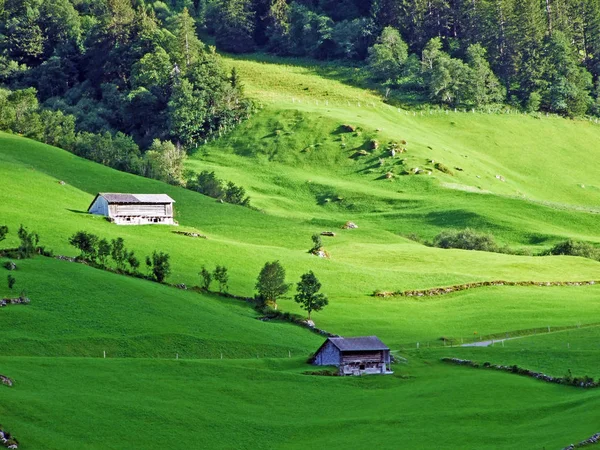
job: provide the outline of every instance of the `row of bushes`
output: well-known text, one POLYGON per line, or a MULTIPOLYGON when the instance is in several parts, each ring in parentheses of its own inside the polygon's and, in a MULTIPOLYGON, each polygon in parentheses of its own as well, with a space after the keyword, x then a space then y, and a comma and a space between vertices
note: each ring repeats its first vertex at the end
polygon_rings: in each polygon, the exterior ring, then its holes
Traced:
POLYGON ((590 243, 569 239, 558 243, 551 248, 535 254, 524 249, 513 249, 507 246, 501 246, 496 243, 494 236, 488 233, 482 233, 470 228, 466 228, 461 230, 445 230, 435 236, 431 242, 421 240, 418 235, 412 234, 406 237, 410 239, 424 244, 428 246, 446 249, 457 249, 481 251, 530 256, 566 255, 583 257, 600 261, 600 249, 590 243))
POLYGON ((452 364, 467 366, 475 368, 483 368, 507 372, 534 378, 546 382, 584 388, 595 388, 600 387, 600 380, 596 381, 592 378, 588 376, 578 377, 573 377, 570 368, 564 377, 555 377, 520 367, 516 365, 507 366, 501 365, 496 365, 486 362, 482 364, 469 360, 445 357, 441 359, 442 362, 452 364))
MULTIPOLYGON (((17 259, 23 259, 30 258, 35 254, 40 254, 46 256, 52 256, 52 252, 44 247, 39 245, 40 240, 38 234, 32 231, 31 232, 25 227, 21 225, 18 230, 17 235, 20 242, 19 246, 16 248, 0 250, 0 256, 17 259)), ((6 239, 9 232, 8 226, 0 226, 0 242, 6 239)))
POLYGON ((396 296, 411 297, 418 297, 439 296, 470 289, 494 286, 540 286, 544 287, 553 286, 574 286, 593 285, 600 282, 592 280, 579 282, 567 281, 538 282, 536 281, 511 281, 498 280, 494 281, 488 281, 467 283, 450 286, 417 290, 393 291, 384 291, 378 290, 374 291, 373 296, 378 297, 392 297, 396 296))

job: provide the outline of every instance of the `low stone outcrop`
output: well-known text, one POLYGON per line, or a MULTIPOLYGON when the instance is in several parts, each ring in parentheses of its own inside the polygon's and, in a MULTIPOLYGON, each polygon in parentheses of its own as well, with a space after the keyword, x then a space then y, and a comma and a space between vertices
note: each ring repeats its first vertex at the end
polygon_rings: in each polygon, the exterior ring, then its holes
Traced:
POLYGON ((392 297, 396 296, 405 297, 422 297, 446 295, 451 293, 476 288, 495 286, 538 286, 542 287, 557 286, 581 286, 594 285, 599 282, 594 280, 577 282, 569 281, 535 282, 537 281, 521 281, 517 282, 511 281, 495 280, 497 281, 489 281, 469 283, 450 286, 418 290, 394 291, 382 291, 378 290, 373 293, 373 296, 380 297, 392 297))
POLYGON ((25 304, 29 304, 31 300, 27 297, 19 297, 17 298, 5 298, 0 300, 0 307, 4 307, 8 305, 25 304))
POLYGON ((584 447, 588 445, 595 444, 600 442, 600 433, 596 433, 589 438, 576 444, 572 444, 564 448, 563 450, 575 450, 573 449, 584 447))
POLYGON ((12 387, 14 383, 14 381, 10 378, 3 375, 0 375, 0 383, 1 383, 9 387, 12 387))
POLYGON ((588 376, 580 377, 556 377, 539 372, 537 372, 514 365, 509 366, 492 364, 488 362, 481 364, 477 362, 469 360, 465 360, 457 358, 446 358, 441 359, 442 362, 452 364, 466 366, 476 368, 481 368, 507 372, 533 378, 542 381, 550 383, 559 384, 588 389, 600 387, 600 381, 597 382, 592 378, 588 376))
POLYGON ((4 448, 13 449, 17 449, 19 444, 18 443, 17 439, 8 432, 3 430, 2 426, 0 424, 0 445, 6 447, 4 448))

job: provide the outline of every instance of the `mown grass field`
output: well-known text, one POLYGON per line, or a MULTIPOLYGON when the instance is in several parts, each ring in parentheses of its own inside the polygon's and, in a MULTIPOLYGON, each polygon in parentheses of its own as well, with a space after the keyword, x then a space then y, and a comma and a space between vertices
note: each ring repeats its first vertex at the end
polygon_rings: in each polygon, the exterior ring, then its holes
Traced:
MULTIPOLYGON (((225 60, 239 69, 248 93, 261 106, 256 115, 231 133, 200 148, 187 162, 189 170, 209 170, 246 188, 257 210, 229 205, 177 187, 115 171, 51 147, 0 132, 0 221, 12 231, 2 247, 14 247, 20 223, 41 234, 41 243, 58 254, 76 256, 67 238, 80 229, 111 239, 119 237, 141 258, 157 249, 170 253, 173 272, 168 282, 196 286, 201 265, 229 267, 231 293, 252 297, 257 274, 266 261, 281 260, 292 283, 308 270, 315 271, 331 304, 313 317, 320 328, 343 335, 377 335, 407 362, 394 365, 395 376, 352 379, 304 375, 306 360, 324 338, 287 323, 260 322, 257 313, 241 301, 176 289, 75 264, 41 257, 18 263, 16 292, 25 287, 33 303, 0 309, 0 374, 16 378, 15 388, 2 388, 1 423, 21 440, 22 448, 198 448, 334 448, 345 448, 363 440, 381 448, 484 448, 558 449, 600 431, 593 408, 600 391, 584 391, 497 373, 442 365, 438 359, 446 355, 518 365, 562 376, 568 370, 597 377, 598 327, 512 340, 489 348, 442 348, 441 337, 460 339, 545 327, 575 326, 600 322, 599 287, 489 287, 437 297, 380 298, 370 295, 376 290, 418 289, 485 280, 583 281, 600 279, 600 262, 582 258, 527 256, 431 248, 406 237, 430 240, 443 229, 471 227, 494 235, 499 244, 533 255, 568 237, 600 244, 597 230, 600 196, 593 144, 600 136, 600 126, 584 121, 481 112, 406 111, 384 103, 378 93, 353 86, 354 68, 312 67, 309 63, 258 57, 225 60), (173 197, 180 227, 119 227, 85 213, 96 192, 166 193, 173 197), (308 255, 313 232, 335 231, 335 238, 322 238, 330 260, 308 255), (406 139, 407 152, 392 158, 386 144, 406 139), (177 229, 199 231, 209 239, 195 239, 171 233, 177 229), (441 173, 434 163, 441 162, 454 174, 441 173), (417 167, 426 172, 420 175, 400 175, 417 167), (357 126, 357 132, 343 132, 342 124, 357 126), (340 229, 350 219, 359 229, 340 229), (352 157, 360 149, 368 155, 352 157)), ((290 297, 279 302, 281 310, 302 313, 290 297)), ((8 295, 5 269, 0 269, 0 296, 8 295)))

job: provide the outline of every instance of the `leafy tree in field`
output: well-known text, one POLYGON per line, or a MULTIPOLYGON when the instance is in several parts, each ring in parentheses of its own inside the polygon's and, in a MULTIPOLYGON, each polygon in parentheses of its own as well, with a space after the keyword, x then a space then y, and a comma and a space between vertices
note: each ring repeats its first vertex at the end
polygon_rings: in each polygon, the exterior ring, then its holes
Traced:
POLYGON ((257 278, 256 289, 261 300, 266 304, 273 305, 276 310, 277 308, 277 300, 288 292, 290 285, 284 281, 286 273, 284 267, 277 261, 267 262, 263 267, 257 278))
POLYGON ((20 242, 18 249, 19 256, 25 258, 31 258, 36 252, 39 242, 39 235, 34 232, 29 232, 22 224, 18 231, 18 235, 20 242))
POLYGON ((152 276, 157 282, 161 283, 170 275, 171 271, 169 260, 169 255, 162 252, 158 252, 154 251, 151 257, 150 256, 146 257, 146 264, 152 276))
POLYGON ((227 292, 228 288, 228 279, 229 281, 228 269, 224 266, 220 266, 218 265, 213 272, 212 276, 214 280, 218 282, 219 286, 219 292, 224 293, 222 292, 227 292))
POLYGON ((397 30, 391 27, 385 27, 382 32, 376 43, 369 49, 369 56, 368 61, 370 71, 374 74, 375 78, 383 81, 388 80, 395 81, 402 75, 404 63, 408 57, 408 47, 397 30))
POLYGON ((308 320, 311 320, 311 311, 321 311, 329 302, 327 296, 318 292, 321 288, 321 284, 311 270, 301 276, 300 282, 297 283, 297 293, 294 298, 296 303, 300 304, 303 309, 307 311, 308 315, 308 320))
POLYGON ((208 270, 203 265, 199 274, 201 277, 202 281, 201 288, 205 291, 209 291, 210 289, 210 285, 212 281, 212 276, 211 272, 208 270))
POLYGON ((132 272, 136 273, 137 272, 140 265, 140 262, 133 251, 131 251, 127 253, 127 262, 131 268, 132 272))
POLYGON ((10 273, 7 277, 7 281, 8 287, 11 291, 12 290, 16 282, 16 280, 10 273))
POLYGON ((309 253, 315 253, 322 249, 323 244, 322 243, 322 239, 320 234, 313 234, 311 238, 313 243, 312 247, 309 251, 309 253))
POLYGON ((111 246, 109 242, 105 239, 104 238, 98 241, 97 250, 97 257, 100 262, 101 266, 105 266, 106 264, 107 259, 111 254, 111 246))
POLYGON ((69 238, 69 243, 80 251, 80 258, 88 261, 95 262, 98 257, 98 248, 99 240, 97 235, 83 231, 79 231, 69 238))
POLYGON ((235 185, 233 182, 228 182, 224 192, 224 196, 223 200, 228 203, 246 206, 249 204, 250 199, 245 194, 245 190, 243 187, 235 185))
POLYGON ((193 179, 188 182, 188 187, 202 194, 215 198, 221 198, 224 193, 223 183, 216 175, 214 171, 202 171, 197 176, 195 180, 193 179))
POLYGON ((120 237, 112 240, 111 245, 111 257, 116 264, 117 270, 121 271, 125 271, 125 263, 127 259, 128 254, 126 249, 124 245, 124 239, 120 237))
POLYGON ((9 230, 7 226, 3 225, 4 226, 0 226, 0 242, 6 239, 7 233, 8 235, 9 230))

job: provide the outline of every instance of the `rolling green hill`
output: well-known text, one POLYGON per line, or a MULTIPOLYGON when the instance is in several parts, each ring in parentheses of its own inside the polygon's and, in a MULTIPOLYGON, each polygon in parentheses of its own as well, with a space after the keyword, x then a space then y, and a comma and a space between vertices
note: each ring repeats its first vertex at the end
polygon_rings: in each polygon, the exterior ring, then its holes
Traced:
MULTIPOLYGON (((106 168, 58 149, 0 132, 0 221, 12 231, 2 247, 14 247, 20 223, 41 234, 41 244, 62 255, 76 256, 67 238, 82 229, 110 239, 120 237, 141 258, 157 249, 171 254, 173 273, 168 282, 198 285, 200 266, 227 265, 232 293, 251 297, 258 272, 266 261, 281 260, 292 283, 308 270, 315 271, 331 304, 313 317, 319 327, 341 335, 379 335, 400 358, 394 376, 353 379, 307 376, 306 358, 321 344, 323 338, 292 324, 257 321, 257 313, 241 301, 181 290, 76 264, 42 257, 18 262, 16 290, 26 288, 33 303, 0 308, 0 372, 17 380, 14 388, 2 388, 1 423, 21 440, 22 448, 195 448, 200 441, 212 448, 342 448, 364 439, 381 448, 467 448, 561 448, 599 431, 593 408, 599 392, 552 385, 505 374, 446 366, 437 361, 444 355, 525 366, 562 376, 567 370, 597 376, 596 327, 518 339, 487 348, 443 348, 445 338, 457 340, 544 327, 573 327, 600 322, 599 286, 534 287, 495 286, 434 297, 372 297, 373 291, 429 288, 476 281, 578 281, 600 279, 600 263, 591 259, 563 256, 528 256, 426 247, 414 239, 430 240, 443 229, 468 227, 493 234, 500 244, 533 255, 568 237, 600 244, 597 229, 600 195, 593 143, 600 135, 599 125, 550 117, 480 112, 408 111, 387 105, 377 93, 356 87, 353 70, 259 57, 226 60, 240 72, 248 94, 262 106, 258 113, 227 135, 201 146, 187 161, 189 170, 209 170, 248 189, 254 209, 229 205, 187 190, 106 168), (96 192, 168 193, 174 200, 179 227, 120 227, 85 213, 96 192), (336 237, 323 237, 329 260, 309 255, 311 234, 334 230, 336 237), (406 139, 407 152, 392 157, 386 146, 406 139), (172 233, 177 230, 198 230, 208 239, 194 239, 172 233), (359 229, 341 230, 346 220, 358 223, 359 229), (418 167, 424 174, 402 175, 418 167), (345 132, 343 124, 353 125, 357 131, 345 132), (435 169, 441 162, 452 174, 435 169)), ((280 302, 281 310, 302 313, 290 297, 280 302)), ((0 297, 10 294, 0 280, 0 297)))

